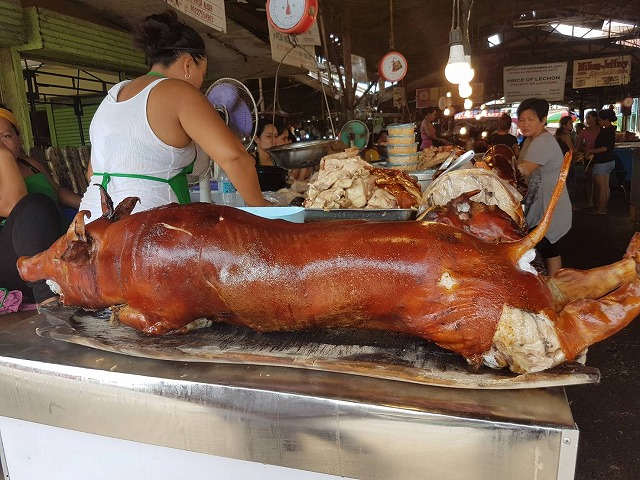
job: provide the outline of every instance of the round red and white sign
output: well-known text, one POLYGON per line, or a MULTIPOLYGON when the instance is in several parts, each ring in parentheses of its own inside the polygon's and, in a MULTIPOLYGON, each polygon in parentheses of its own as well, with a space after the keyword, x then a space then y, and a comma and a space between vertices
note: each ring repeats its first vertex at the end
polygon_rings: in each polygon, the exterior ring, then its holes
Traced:
POLYGON ((406 58, 398 52, 390 52, 383 56, 378 65, 378 70, 380 77, 389 82, 398 82, 404 78, 408 69, 408 64, 406 58))

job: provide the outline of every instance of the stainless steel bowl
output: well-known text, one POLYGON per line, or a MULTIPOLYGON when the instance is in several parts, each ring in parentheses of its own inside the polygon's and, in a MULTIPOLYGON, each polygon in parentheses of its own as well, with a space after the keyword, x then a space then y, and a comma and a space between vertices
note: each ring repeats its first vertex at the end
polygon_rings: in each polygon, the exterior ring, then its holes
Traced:
POLYGON ((317 165, 323 157, 327 155, 344 151, 348 147, 343 142, 334 140, 315 140, 311 141, 299 142, 283 146, 271 148, 268 151, 276 165, 282 168, 289 169, 303 168, 317 165))

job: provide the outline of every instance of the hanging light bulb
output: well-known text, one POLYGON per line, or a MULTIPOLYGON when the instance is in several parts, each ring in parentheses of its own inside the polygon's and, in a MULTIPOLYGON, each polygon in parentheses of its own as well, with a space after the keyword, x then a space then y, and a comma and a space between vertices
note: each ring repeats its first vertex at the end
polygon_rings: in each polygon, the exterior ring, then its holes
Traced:
POLYGON ((453 84, 468 83, 473 79, 474 71, 471 66, 470 51, 468 43, 468 28, 466 37, 460 26, 460 7, 459 0, 453 0, 451 29, 449 33, 449 45, 450 49, 448 61, 445 70, 445 76, 448 81, 453 84))
POLYGON ((469 98, 466 98, 464 101, 464 108, 467 110, 471 109, 473 105, 473 101, 469 98))
POLYGON ((462 137, 463 136, 467 134, 467 130, 464 126, 460 128, 459 133, 462 137))
POLYGON ((449 116, 451 112, 450 108, 448 107, 444 109, 443 114, 445 116, 449 116))
POLYGON ((465 55, 465 60, 468 66, 468 69, 465 74, 464 79, 466 83, 470 83, 473 79, 475 74, 475 70, 472 68, 471 63, 471 59, 470 55, 465 55))
POLYGON ((451 30, 449 34, 449 43, 450 49, 448 61, 445 70, 445 77, 450 83, 457 84, 468 76, 469 65, 466 61, 463 43, 463 36, 462 31, 459 27, 451 30))
POLYGON ((475 72, 471 64, 471 51, 470 46, 467 39, 463 45, 465 56, 465 61, 467 64, 468 68, 464 76, 463 83, 470 83, 473 78, 474 78, 475 72))
POLYGON ((470 83, 459 83, 458 88, 459 96, 466 99, 471 96, 472 92, 472 87, 468 84, 470 83))
POLYGON ((451 92, 449 90, 446 94, 447 99, 448 98, 451 98, 452 96, 451 92))

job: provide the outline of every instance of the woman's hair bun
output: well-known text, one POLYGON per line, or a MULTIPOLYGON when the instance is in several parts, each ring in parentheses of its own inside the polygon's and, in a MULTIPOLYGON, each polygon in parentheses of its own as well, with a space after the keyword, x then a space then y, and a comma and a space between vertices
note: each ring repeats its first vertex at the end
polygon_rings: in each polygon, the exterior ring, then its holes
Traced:
POLYGON ((154 58, 165 48, 173 46, 180 39, 184 24, 179 20, 174 10, 167 10, 161 13, 151 15, 145 18, 137 27, 134 31, 133 39, 135 46, 141 49, 145 54, 147 58, 154 58))
POLYGON ((149 15, 134 29, 133 36, 134 45, 143 51, 150 65, 160 62, 165 65, 171 64, 181 52, 189 51, 195 59, 205 58, 205 46, 202 37, 191 27, 180 21, 175 11, 167 10, 161 13, 149 15))

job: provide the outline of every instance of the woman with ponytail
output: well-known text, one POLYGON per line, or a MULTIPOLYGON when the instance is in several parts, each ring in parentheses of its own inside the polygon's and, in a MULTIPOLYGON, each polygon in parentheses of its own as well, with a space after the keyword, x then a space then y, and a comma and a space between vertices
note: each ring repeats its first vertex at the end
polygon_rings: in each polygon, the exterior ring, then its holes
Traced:
POLYGON ((116 205, 126 197, 135 196, 141 199, 134 211, 140 211, 173 202, 189 203, 189 196, 186 175, 196 156, 195 142, 224 169, 248 206, 262 206, 266 204, 261 193, 253 160, 200 90, 207 70, 207 59, 204 42, 196 31, 179 20, 175 12, 168 10, 162 13, 147 16, 136 29, 134 35, 134 44, 145 53, 151 71, 135 79, 123 81, 112 87, 96 112, 90 127, 90 136, 92 147, 89 187, 82 200, 81 209, 90 211, 93 219, 101 215, 100 193, 96 184, 101 184, 107 191, 116 205))

